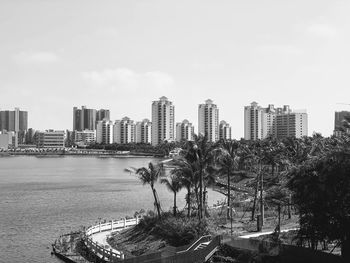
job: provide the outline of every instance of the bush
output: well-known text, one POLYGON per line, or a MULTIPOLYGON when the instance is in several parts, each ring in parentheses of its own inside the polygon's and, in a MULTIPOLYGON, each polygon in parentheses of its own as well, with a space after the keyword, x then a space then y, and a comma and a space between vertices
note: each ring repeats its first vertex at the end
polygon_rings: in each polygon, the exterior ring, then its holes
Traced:
POLYGON ((143 217, 143 218, 137 226, 138 231, 146 232, 151 235, 155 236, 156 238, 160 238, 170 245, 175 247, 187 245, 196 239, 203 235, 208 234, 208 230, 206 222, 199 223, 197 219, 183 217, 173 217, 171 213, 163 213, 161 221, 155 215, 151 216, 149 214, 143 217))

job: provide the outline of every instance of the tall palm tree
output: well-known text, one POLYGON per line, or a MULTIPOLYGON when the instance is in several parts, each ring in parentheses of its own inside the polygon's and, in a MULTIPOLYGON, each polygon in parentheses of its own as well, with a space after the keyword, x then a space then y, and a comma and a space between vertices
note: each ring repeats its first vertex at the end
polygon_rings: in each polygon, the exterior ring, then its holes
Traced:
POLYGON ((196 162, 191 162, 187 160, 184 158, 179 158, 181 159, 176 159, 174 165, 175 167, 170 173, 177 176, 181 181, 182 185, 187 189, 186 201, 188 210, 187 215, 189 218, 191 215, 191 198, 192 188, 194 188, 194 190, 198 203, 198 171, 196 162))
POLYGON ((216 161, 220 168, 218 173, 226 173, 227 175, 227 218, 230 218, 231 196, 231 176, 235 174, 234 173, 237 168, 238 164, 238 152, 240 147, 240 143, 238 141, 234 140, 224 140, 218 143, 220 144, 216 150, 216 161))
POLYGON ((199 167, 199 205, 198 209, 199 211, 198 215, 200 220, 202 220, 204 212, 204 202, 205 200, 204 195, 204 191, 205 187, 203 184, 205 183, 204 178, 206 169, 212 164, 214 159, 213 150, 214 148, 212 144, 208 141, 206 136, 201 135, 197 136, 195 134, 194 138, 194 142, 190 142, 188 151, 186 157, 187 160, 197 162, 199 167))
POLYGON ((176 194, 181 190, 183 186, 181 178, 174 174, 171 174, 169 177, 161 179, 161 183, 166 185, 166 186, 174 195, 174 202, 173 211, 173 215, 176 216, 177 207, 176 204, 176 194))
POLYGON ((126 169, 126 171, 133 172, 138 176, 143 185, 147 185, 146 184, 150 185, 154 198, 154 202, 157 212, 158 217, 160 220, 161 216, 161 208, 159 199, 155 188, 155 184, 163 173, 164 171, 163 166, 161 163, 156 165, 154 165, 151 161, 148 166, 148 169, 147 167, 143 167, 136 169, 134 168, 126 169))

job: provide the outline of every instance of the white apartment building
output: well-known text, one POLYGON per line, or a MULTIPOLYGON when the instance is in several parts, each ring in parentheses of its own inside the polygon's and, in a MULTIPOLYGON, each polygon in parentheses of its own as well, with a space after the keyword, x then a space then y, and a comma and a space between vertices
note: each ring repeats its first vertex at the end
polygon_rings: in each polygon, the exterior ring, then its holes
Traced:
POLYGON ((133 120, 132 121, 129 117, 125 117, 121 120, 116 120, 113 126, 113 141, 114 143, 123 144, 131 143, 135 142, 135 124, 133 120))
POLYGON ((191 141, 193 140, 194 130, 194 126, 186 119, 181 122, 176 124, 176 141, 180 142, 180 141, 184 140, 191 141))
POLYGON ((308 122, 307 113, 305 112, 288 112, 280 114, 279 113, 276 117, 277 129, 277 138, 282 138, 291 137, 300 138, 308 135, 308 122))
POLYGON ((226 121, 222 120, 219 125, 219 140, 230 140, 231 138, 231 130, 232 130, 230 125, 226 121))
POLYGON ((95 142, 96 140, 96 131, 92 130, 84 130, 82 131, 74 131, 74 144, 78 145, 79 146, 84 146, 89 145, 95 142))
POLYGON ((209 99, 205 101, 205 104, 200 104, 198 108, 198 134, 201 134, 208 137, 208 141, 214 142, 219 140, 219 110, 216 104, 215 103, 214 105, 212 100, 209 99))
POLYGON ((257 102, 252 102, 250 106, 245 106, 244 109, 244 138, 247 140, 255 140, 262 139, 263 134, 262 127, 262 117, 263 109, 259 106, 257 102))
POLYGON ((174 133, 174 122, 175 108, 171 101, 170 101, 164 96, 157 101, 153 101, 152 106, 152 145, 157 145, 165 141, 174 141, 175 138, 174 133))
POLYGON ((66 135, 65 131, 55 130, 48 130, 44 131, 38 132, 36 134, 36 139, 37 147, 40 148, 64 148, 65 146, 65 141, 66 135))
POLYGON ((244 138, 247 140, 255 140, 262 139, 266 138, 270 136, 277 138, 284 138, 289 136, 299 138, 306 135, 308 130, 307 123, 307 112, 293 112, 287 104, 280 108, 276 108, 271 103, 267 108, 263 108, 256 103, 257 102, 252 102, 250 106, 246 106, 244 109, 244 138))
POLYGON ((144 143, 149 144, 151 143, 152 131, 152 123, 147 119, 142 120, 144 121, 138 122, 136 123, 135 128, 135 133, 136 137, 135 142, 138 143, 144 143))
POLYGON ((96 133, 96 142, 98 143, 107 144, 111 144, 113 141, 113 122, 105 119, 106 120, 99 121, 97 122, 96 133))

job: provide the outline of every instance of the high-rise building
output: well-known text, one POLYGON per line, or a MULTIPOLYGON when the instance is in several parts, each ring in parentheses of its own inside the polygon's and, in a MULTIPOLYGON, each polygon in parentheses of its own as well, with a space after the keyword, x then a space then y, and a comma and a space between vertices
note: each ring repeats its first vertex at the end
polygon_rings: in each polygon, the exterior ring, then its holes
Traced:
POLYGON ((148 144, 151 143, 152 131, 152 123, 147 119, 142 120, 144 121, 138 122, 136 123, 135 128, 135 132, 136 138, 135 142, 138 143, 144 143, 148 144))
POLYGON ((107 120, 97 121, 96 136, 96 141, 97 143, 106 144, 111 144, 113 141, 113 122, 107 120))
POLYGON ((78 131, 89 130, 96 130, 96 109, 89 109, 85 107, 87 106, 82 106, 81 110, 76 107, 73 108, 73 131, 78 130, 78 131))
POLYGON ((127 117, 125 117, 121 120, 116 120, 113 126, 113 143, 124 144, 131 143, 135 142, 135 125, 134 121, 127 117))
POLYGON ((293 112, 289 111, 291 112, 282 112, 281 114, 277 114, 276 119, 276 128, 277 132, 276 137, 280 139, 283 138, 289 137, 300 138, 304 136, 307 136, 308 126, 308 122, 307 113, 305 112, 293 112))
POLYGON ((230 140, 231 138, 231 126, 226 121, 222 120, 221 122, 220 120, 219 129, 219 139, 222 140, 230 140))
POLYGON ((96 113, 96 122, 98 122, 98 121, 106 119, 106 120, 110 120, 110 111, 106 109, 99 109, 101 110, 97 110, 96 113))
POLYGON ((246 106, 244 109, 244 120, 245 118, 244 127, 245 131, 244 138, 247 140, 254 140, 263 139, 271 136, 277 138, 294 137, 299 138, 307 135, 307 113, 304 111, 292 111, 287 104, 280 108, 276 108, 271 104, 266 108, 260 107, 256 102, 252 102, 250 106, 246 106))
POLYGON ((152 145, 157 145, 165 141, 174 141, 174 124, 175 106, 164 96, 157 101, 153 101, 152 106, 152 145))
POLYGON ((181 140, 191 141, 193 140, 194 132, 194 126, 186 119, 181 122, 176 124, 176 141, 183 141, 181 140))
POLYGON ((334 129, 334 135, 336 136, 340 136, 345 132, 350 134, 350 128, 348 128, 350 120, 350 112, 348 111, 341 111, 339 112, 335 112, 334 129))
POLYGON ((26 111, 20 111, 20 109, 16 107, 14 111, 5 110, 7 111, 0 111, 0 131, 15 131, 13 132, 26 131, 28 128, 28 112, 26 111))
POLYGON ((198 134, 201 134, 207 137, 208 141, 214 142, 219 140, 219 110, 216 104, 215 103, 214 105, 212 100, 209 99, 205 101, 205 104, 200 104, 198 108, 198 134))
POLYGON ((40 148, 64 148, 65 146, 65 135, 66 137, 65 131, 49 130, 48 130, 40 132, 36 132, 36 139, 37 147, 40 148))
POLYGON ((244 109, 244 138, 247 140, 255 140, 262 139, 263 132, 262 129, 262 117, 263 109, 259 106, 257 102, 252 102, 250 106, 245 106, 244 109))

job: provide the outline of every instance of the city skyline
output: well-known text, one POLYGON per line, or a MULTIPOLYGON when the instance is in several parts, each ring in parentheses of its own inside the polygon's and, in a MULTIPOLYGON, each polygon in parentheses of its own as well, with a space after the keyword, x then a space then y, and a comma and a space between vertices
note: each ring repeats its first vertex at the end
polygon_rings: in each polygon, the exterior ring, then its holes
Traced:
POLYGON ((134 120, 151 119, 150 103, 155 99, 166 95, 176 106, 175 123, 187 119, 198 129, 197 106, 209 97, 220 107, 220 119, 232 124, 232 138, 240 139, 244 134, 244 117, 242 113, 244 107, 255 100, 261 105, 292 105, 294 109, 307 109, 309 117, 309 135, 316 131, 327 137, 333 133, 334 111, 350 110, 350 106, 336 103, 350 103, 346 98, 350 95, 347 69, 350 65, 349 35, 350 21, 348 14, 350 3, 342 1, 295 1, 291 2, 261 1, 238 2, 190 1, 173 3, 166 1, 106 1, 102 4, 92 1, 19 1, 3 0, 0 9, 2 40, 0 44, 0 110, 18 107, 30 113, 29 126, 39 130, 52 129, 72 129, 71 110, 75 105, 88 105, 92 108, 106 108, 111 110, 111 119, 119 119, 127 115, 134 120))

